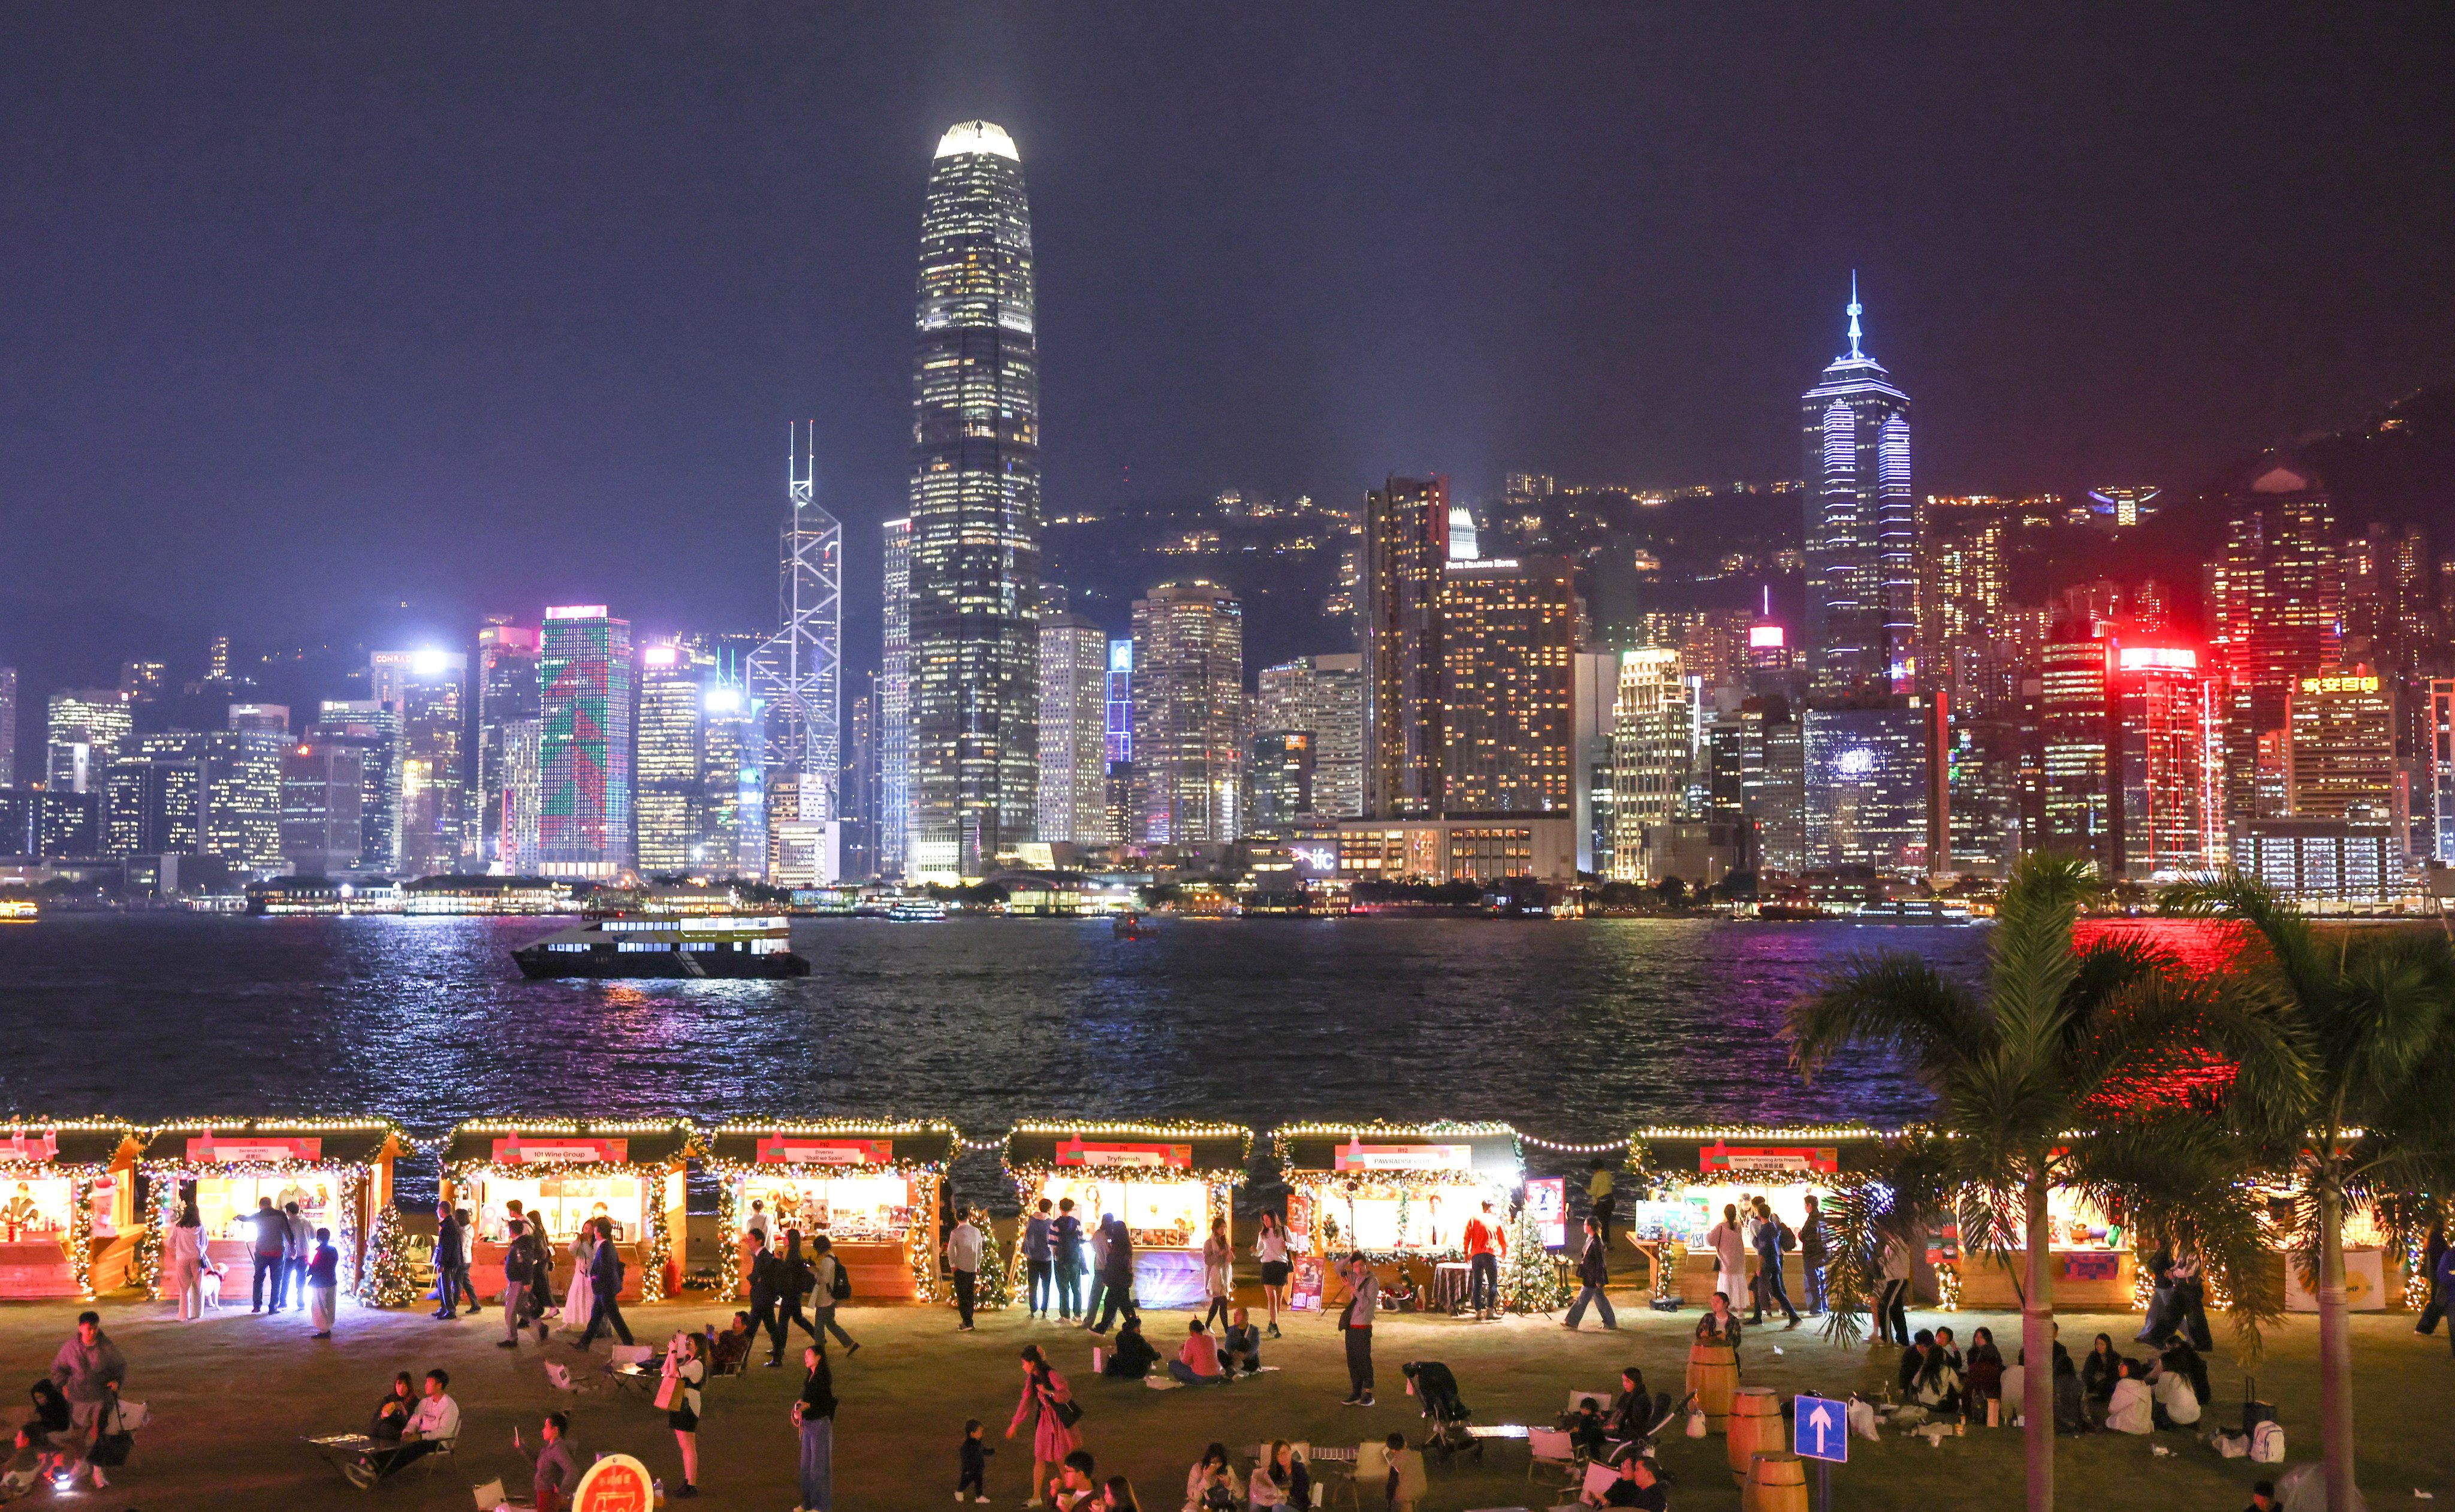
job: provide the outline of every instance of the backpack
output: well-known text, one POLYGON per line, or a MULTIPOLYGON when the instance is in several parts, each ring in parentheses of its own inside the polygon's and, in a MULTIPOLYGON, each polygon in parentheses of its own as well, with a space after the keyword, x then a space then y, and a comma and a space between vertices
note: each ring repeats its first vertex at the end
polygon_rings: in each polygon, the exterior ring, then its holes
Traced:
POLYGON ((2285 1459, 2285 1437, 2280 1423, 2270 1420, 2258 1423, 2250 1438, 2249 1459, 2263 1463, 2280 1463, 2285 1459))
POLYGON ((1779 1237, 1778 1249, 1785 1252, 1797 1250, 1798 1246, 1796 1235, 1787 1222, 1779 1223, 1778 1233, 1779 1237))
POLYGON ((829 1258, 833 1273, 828 1288, 829 1295, 834 1301, 840 1303, 852 1298, 853 1290, 849 1279, 848 1267, 839 1259, 830 1254, 829 1258))

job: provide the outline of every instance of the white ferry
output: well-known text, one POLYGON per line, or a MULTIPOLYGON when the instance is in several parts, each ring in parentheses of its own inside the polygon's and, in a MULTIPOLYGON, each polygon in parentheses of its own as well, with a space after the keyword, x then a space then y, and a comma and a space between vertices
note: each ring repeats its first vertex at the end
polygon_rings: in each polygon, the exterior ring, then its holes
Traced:
POLYGON ((515 952, 514 958, 527 978, 768 978, 809 976, 811 963, 790 950, 788 917, 780 913, 704 913, 685 914, 626 912, 593 917, 515 952))

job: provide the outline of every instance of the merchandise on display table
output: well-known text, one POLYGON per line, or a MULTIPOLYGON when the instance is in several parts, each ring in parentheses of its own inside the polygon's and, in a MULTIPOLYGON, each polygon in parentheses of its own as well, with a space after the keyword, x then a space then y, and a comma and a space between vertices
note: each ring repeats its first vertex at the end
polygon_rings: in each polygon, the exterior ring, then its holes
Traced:
POLYGON ((132 1125, 117 1120, 31 1120, 0 1127, 0 1300, 82 1299, 127 1284, 143 1227, 134 1203, 134 1165, 142 1145, 132 1125))
POLYGON ((443 1160, 444 1191, 471 1215, 470 1260, 472 1282, 480 1298, 492 1300, 501 1294, 510 1203, 517 1201, 524 1217, 542 1216, 548 1252, 556 1263, 555 1293, 559 1298, 570 1286, 573 1241, 581 1224, 606 1219, 625 1270, 619 1300, 655 1300, 667 1294, 669 1272, 678 1273, 687 1264, 686 1161, 696 1149, 695 1131, 680 1119, 613 1122, 482 1120, 459 1124, 447 1139, 443 1160))
POLYGON ((384 1119, 264 1119, 187 1120, 149 1130, 137 1169, 148 1188, 148 1224, 139 1252, 141 1282, 161 1297, 160 1242, 177 1219, 181 1198, 192 1187, 205 1233, 207 1259, 245 1285, 253 1268, 254 1233, 252 1217, 268 1198, 277 1211, 294 1202, 311 1227, 330 1229, 339 1257, 339 1292, 360 1297, 360 1278, 382 1259, 377 1246, 400 1243, 401 1227, 379 1221, 393 1201, 395 1161, 415 1148, 399 1125, 384 1119))
POLYGON ((788 1228, 801 1232, 805 1256, 822 1234, 847 1273, 856 1301, 935 1300, 939 1294, 940 1193, 962 1136, 944 1121, 744 1120, 720 1125, 703 1143, 703 1166, 719 1182, 720 1243, 735 1261, 734 1294, 745 1293, 751 1245, 746 1235, 755 1204, 765 1217, 770 1242, 781 1256, 788 1228))
MULTIPOLYGON (((1214 1218, 1228 1216, 1234 1186, 1245 1179, 1252 1131, 1237 1125, 1146 1123, 1048 1123, 1018 1125, 1006 1138, 1004 1162, 1026 1214, 1044 1198, 1055 1202, 1070 1198, 1087 1231, 1106 1216, 1123 1220, 1134 1247, 1136 1298, 1142 1307, 1203 1307, 1207 1300, 1201 1253, 1214 1218)), ((1028 1258, 1018 1252, 1012 1260, 1019 1280, 1028 1258)))
MULTIPOLYGON (((1812 1192, 1828 1202, 1835 1187, 1876 1167, 1881 1137, 1872 1128, 1735 1128, 1706 1130, 1687 1128, 1638 1130, 1630 1140, 1644 1195, 1625 1194, 1614 1224, 1659 1267, 1654 1294, 1696 1308, 1708 1305, 1716 1287, 1717 1260, 1707 1238, 1729 1205, 1740 1208, 1743 1233, 1753 1236, 1752 1199, 1764 1197, 1776 1219, 1796 1232, 1805 1216, 1805 1200, 1812 1192)), ((1784 1287, 1794 1305, 1805 1306, 1805 1265, 1797 1249, 1783 1254, 1784 1287)), ((1751 1301, 1744 1296, 1731 1298, 1734 1307, 1745 1312, 1751 1301)), ((1758 1268, 1751 1244, 1747 1260, 1752 1280, 1758 1268)))
MULTIPOLYGON (((1288 1228, 1292 1246, 1315 1262, 1359 1251, 1390 1275, 1411 1264, 1410 1279, 1417 1287, 1430 1288, 1434 1263, 1462 1258, 1466 1225, 1490 1200, 1496 1218, 1505 1219, 1523 1177, 1522 1150, 1515 1130, 1504 1123, 1433 1123, 1409 1125, 1313 1123, 1283 1127, 1272 1138, 1289 1187, 1288 1228)), ((1349 1292, 1331 1264, 1319 1268, 1319 1306, 1341 1306, 1349 1292)), ((1305 1293, 1310 1297, 1315 1266, 1305 1265, 1305 1293)))

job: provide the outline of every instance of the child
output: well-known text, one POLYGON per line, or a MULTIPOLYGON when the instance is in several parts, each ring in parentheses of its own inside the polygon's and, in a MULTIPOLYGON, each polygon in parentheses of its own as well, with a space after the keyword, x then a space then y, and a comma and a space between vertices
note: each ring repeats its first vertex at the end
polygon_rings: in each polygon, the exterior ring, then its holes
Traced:
POLYGON ((989 1500, 984 1491, 985 1461, 995 1450, 984 1441, 984 1427, 980 1419, 966 1421, 964 1441, 960 1449, 961 1476, 954 1497, 958 1502, 964 1501, 966 1488, 970 1490, 974 1502, 985 1504, 989 1500))

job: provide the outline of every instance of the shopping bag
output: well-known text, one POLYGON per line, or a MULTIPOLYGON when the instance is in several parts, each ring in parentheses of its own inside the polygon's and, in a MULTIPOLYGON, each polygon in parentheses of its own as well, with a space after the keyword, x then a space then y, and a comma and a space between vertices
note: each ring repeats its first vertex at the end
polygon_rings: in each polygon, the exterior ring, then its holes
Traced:
POLYGON ((1846 1405, 1845 1416, 1850 1432, 1872 1441, 1880 1441, 1878 1422, 1875 1405, 1864 1401, 1853 1400, 1846 1405))
POLYGON ((1702 1439, 1708 1435, 1707 1415, 1700 1410, 1693 1410, 1688 1417, 1685 1428, 1686 1437, 1693 1439, 1702 1439))
POLYGON ((1091 1372, 1096 1375, 1104 1373, 1106 1352, 1102 1346, 1094 1345, 1091 1350, 1091 1372))
POLYGON ((670 1375, 662 1377, 653 1403, 659 1411, 671 1411, 677 1399, 680 1378, 670 1375))

